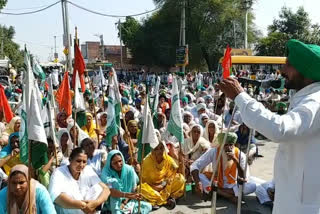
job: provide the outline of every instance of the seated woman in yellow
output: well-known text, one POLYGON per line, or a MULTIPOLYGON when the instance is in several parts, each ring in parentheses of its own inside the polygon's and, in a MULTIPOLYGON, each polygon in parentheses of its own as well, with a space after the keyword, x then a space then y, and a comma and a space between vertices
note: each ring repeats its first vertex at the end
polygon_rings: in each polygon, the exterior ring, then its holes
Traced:
POLYGON ((86 125, 80 128, 85 132, 85 133, 89 135, 89 137, 95 140, 97 140, 97 135, 95 129, 96 131, 96 126, 93 120, 93 117, 91 113, 86 113, 87 119, 87 125, 86 125))
POLYGON ((20 124, 21 124, 21 120, 19 116, 14 116, 16 117, 13 117, 7 126, 5 130, 0 138, 0 149, 5 146, 9 144, 9 140, 8 140, 10 135, 15 132, 19 132, 20 124))
POLYGON ((164 143, 160 142, 157 147, 153 149, 151 153, 143 160, 142 167, 142 179, 141 184, 142 191, 141 193, 143 197, 155 207, 158 206, 165 205, 169 209, 174 209, 176 204, 175 199, 180 198, 184 193, 185 183, 185 179, 183 175, 177 171, 180 169, 173 159, 167 154, 164 143))
POLYGON ((4 170, 7 175, 9 175, 11 168, 15 166, 16 165, 21 164, 20 158, 19 141, 19 132, 13 132, 9 137, 9 144, 1 150, 0 155, 0 169, 2 166, 4 170))

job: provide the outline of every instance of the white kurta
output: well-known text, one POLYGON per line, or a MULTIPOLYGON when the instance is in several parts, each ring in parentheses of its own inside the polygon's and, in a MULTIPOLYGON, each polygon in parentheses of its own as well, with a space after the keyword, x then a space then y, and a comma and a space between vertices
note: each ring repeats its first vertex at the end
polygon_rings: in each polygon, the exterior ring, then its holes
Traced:
MULTIPOLYGON (((212 165, 212 170, 213 172, 215 166, 216 166, 217 153, 217 149, 215 148, 211 148, 193 163, 190 168, 190 171, 198 170, 201 171, 210 164, 212 165)), ((235 196, 238 196, 239 190, 238 185, 236 184, 229 184, 226 176, 224 173, 223 177, 224 181, 224 188, 233 189, 235 196)), ((255 183, 249 182, 248 182, 244 184, 243 193, 245 195, 255 192, 256 188, 256 187, 255 183)), ((203 186, 203 190, 208 193, 207 189, 210 185, 210 181, 204 174, 200 173, 199 176, 201 182, 203 186)), ((246 156, 242 151, 240 156, 240 152, 238 157, 240 164, 240 166, 245 170, 246 156)), ((247 167, 246 177, 247 179, 250 175, 249 171, 249 167, 247 167)), ((234 178, 235 182, 238 179, 234 178)))
POLYGON ((273 214, 281 214, 285 213, 296 214, 320 214, 320 171, 318 166, 320 147, 320 82, 309 85, 297 92, 290 100, 290 106, 287 114, 281 116, 271 112, 244 92, 240 94, 236 97, 235 102, 241 112, 241 116, 245 124, 261 133, 272 141, 280 143, 275 159, 274 172, 276 187, 273 214))
MULTIPOLYGON (((101 180, 90 166, 86 166, 81 173, 79 179, 75 180, 72 176, 69 170, 67 164, 56 169, 51 176, 50 181, 49 187, 49 191, 52 201, 54 202, 58 196, 62 193, 64 193, 73 199, 78 200, 94 200, 98 198, 102 191, 102 189, 98 184, 101 183, 101 180)), ((78 209, 67 209, 62 207, 55 204, 56 211, 60 214, 81 214, 85 213, 78 209)))

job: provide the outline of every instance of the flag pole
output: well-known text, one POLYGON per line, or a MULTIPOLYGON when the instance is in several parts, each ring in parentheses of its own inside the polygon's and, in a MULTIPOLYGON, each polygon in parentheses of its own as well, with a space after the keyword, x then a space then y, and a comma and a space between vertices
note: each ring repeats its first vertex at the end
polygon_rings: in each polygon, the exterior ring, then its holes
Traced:
MULTIPOLYGON (((77 137, 76 138, 77 132, 76 122, 77 118, 77 111, 75 111, 74 118, 74 131, 73 129, 74 141, 73 147, 74 149, 77 145, 78 147, 77 143, 79 144, 79 142, 77 142, 77 137)), ((78 34, 77 27, 75 27, 75 42, 77 46, 78 44, 78 34)), ((76 88, 74 88, 74 90, 79 90, 76 88)), ((76 48, 76 46, 73 47, 76 48)), ((74 73, 73 75, 75 75, 74 73)), ((75 100, 75 97, 74 98, 75 100)))
MULTIPOLYGON (((93 93, 93 83, 94 82, 90 81, 91 95, 93 104, 94 112, 95 121, 96 125, 96 129, 99 129, 98 121, 97 118, 96 107, 94 98, 93 93)), ((99 133, 97 136, 98 144, 100 143, 100 138, 99 133)))
POLYGON ((128 130, 127 125, 125 119, 124 113, 122 111, 122 103, 120 103, 123 123, 124 123, 125 131, 128 135, 127 140, 128 140, 127 144, 128 142, 129 149, 129 153, 131 161, 130 165, 133 165, 134 161, 133 163, 133 152, 134 150, 133 145, 130 134, 128 130))
MULTIPOLYGON (((183 143, 179 142, 180 152, 181 155, 179 155, 179 156, 180 161, 178 161, 182 164, 181 169, 182 167, 182 173, 184 178, 186 179, 185 168, 184 158, 181 162, 181 157, 180 157, 183 153, 182 152, 182 144, 183 143)), ((186 187, 185 185, 184 192, 184 198, 186 201, 186 187)))
POLYGON ((31 150, 32 142, 33 141, 29 140, 28 151, 29 149, 28 154, 28 186, 29 192, 28 190, 29 206, 28 204, 29 208, 29 214, 32 214, 32 207, 31 192, 31 167, 32 169, 31 164, 31 150))
MULTIPOLYGON (((143 167, 143 163, 145 148, 145 143, 142 143, 142 148, 141 161, 141 165, 139 178, 140 182, 139 189, 139 194, 141 194, 142 190, 142 177, 143 167)), ((138 204, 138 213, 140 214, 141 212, 141 202, 139 199, 138 204)))
POLYGON ((56 162, 56 167, 58 167, 58 160, 56 146, 56 136, 54 131, 54 127, 52 127, 56 124, 53 124, 53 118, 51 112, 52 114, 51 110, 52 106, 51 108, 51 101, 49 100, 48 104, 47 102, 47 107, 49 112, 50 124, 50 130, 52 135, 52 139, 54 144, 54 154, 56 162))
MULTIPOLYGON (((232 113, 231 118, 231 119, 228 125, 227 130, 224 136, 222 145, 220 145, 220 149, 221 148, 219 152, 217 162, 214 167, 213 172, 210 183, 211 184, 210 187, 213 183, 213 187, 212 192, 213 190, 211 205, 211 214, 216 214, 216 208, 217 190, 218 188, 217 183, 214 179, 216 171, 219 166, 221 157, 222 155, 222 151, 226 142, 228 133, 229 133, 232 122, 233 119, 236 111, 237 107, 235 106, 232 113)), ((218 177, 219 175, 219 170, 218 172, 218 177)), ((222 174, 221 176, 223 176, 222 174)))
MULTIPOLYGON (((245 163, 244 176, 244 181, 241 181, 240 183, 238 197, 237 210, 237 214, 241 214, 242 199, 243 187, 246 177, 246 175, 248 164, 249 148, 250 145, 253 132, 253 131, 254 130, 250 129, 248 142, 247 146, 246 157, 245 163)), ((241 150, 239 147, 240 153, 241 155, 241 150)), ((240 159, 239 161, 241 161, 240 159)))

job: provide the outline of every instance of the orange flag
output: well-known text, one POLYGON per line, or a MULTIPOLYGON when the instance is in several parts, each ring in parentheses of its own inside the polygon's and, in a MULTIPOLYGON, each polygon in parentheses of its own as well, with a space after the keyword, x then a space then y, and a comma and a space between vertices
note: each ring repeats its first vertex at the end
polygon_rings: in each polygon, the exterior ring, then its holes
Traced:
POLYGON ((84 77, 85 63, 82 55, 78 45, 79 44, 75 43, 75 48, 74 67, 72 79, 72 88, 76 87, 75 86, 76 71, 77 72, 79 72, 80 84, 81 84, 82 92, 85 92, 85 84, 84 77))
POLYGON ((13 117, 14 116, 10 106, 8 102, 7 98, 5 94, 4 88, 0 83, 0 111, 2 111, 6 120, 7 123, 9 123, 13 117))
POLYGON ((56 94, 56 100, 59 105, 59 108, 60 112, 64 111, 69 117, 72 113, 72 102, 70 90, 69 80, 68 71, 66 71, 62 82, 56 94))
POLYGON ((223 78, 225 79, 229 77, 230 75, 230 69, 232 65, 231 58, 231 51, 232 49, 228 46, 230 45, 227 45, 227 49, 226 49, 224 57, 222 62, 223 72, 223 78))

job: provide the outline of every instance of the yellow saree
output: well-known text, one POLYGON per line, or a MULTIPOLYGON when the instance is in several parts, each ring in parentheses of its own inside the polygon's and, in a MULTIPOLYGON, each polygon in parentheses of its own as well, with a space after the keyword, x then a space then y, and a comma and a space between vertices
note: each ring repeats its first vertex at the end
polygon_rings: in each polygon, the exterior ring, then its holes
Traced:
POLYGON ((143 161, 142 168, 143 166, 142 177, 142 182, 141 189, 142 189, 141 193, 144 198, 153 205, 162 205, 166 204, 169 197, 175 198, 176 199, 181 197, 184 193, 185 183, 185 179, 183 175, 177 172, 178 166, 172 158, 168 154, 164 153, 164 159, 159 165, 151 152, 143 161), (165 187, 159 192, 152 187, 156 185, 163 184, 164 182, 166 183, 165 187))

